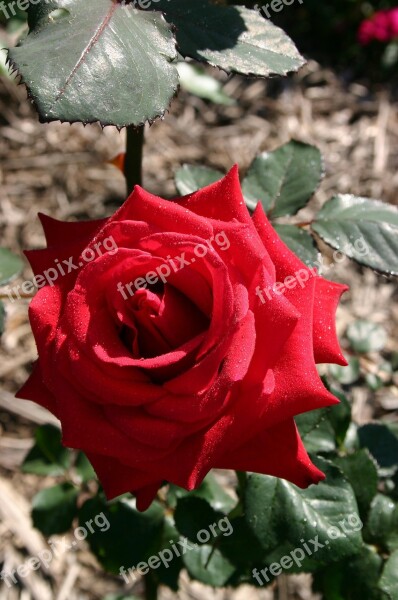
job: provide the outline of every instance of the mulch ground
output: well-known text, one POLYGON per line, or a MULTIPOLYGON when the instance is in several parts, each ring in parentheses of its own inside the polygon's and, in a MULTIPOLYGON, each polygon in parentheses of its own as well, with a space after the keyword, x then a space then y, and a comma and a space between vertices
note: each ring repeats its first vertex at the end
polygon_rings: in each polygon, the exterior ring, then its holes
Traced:
MULTIPOLYGON (((238 101, 233 107, 216 106, 182 92, 174 102, 166 118, 147 128, 144 167, 144 186, 153 193, 169 197, 176 194, 172 175, 182 163, 202 164, 226 170, 238 162, 243 173, 258 152, 273 149, 292 138, 317 145, 324 154, 327 176, 309 207, 302 213, 303 219, 336 192, 380 198, 393 204, 398 204, 398 111, 387 88, 370 93, 366 87, 357 83, 345 85, 330 71, 311 61, 297 76, 280 81, 263 82, 234 77, 226 82, 226 90, 238 101)), ((110 127, 51 124, 40 125, 23 89, 7 79, 0 79, 0 245, 21 253, 22 249, 43 247, 44 239, 36 216, 39 210, 60 219, 88 219, 111 214, 125 197, 124 178, 108 161, 124 149, 124 134, 110 127)), ((32 527, 29 515, 29 501, 38 490, 54 481, 20 473, 20 463, 32 443, 35 427, 48 419, 38 407, 13 399, 13 394, 25 380, 36 352, 27 317, 28 301, 7 303, 8 320, 0 351, 0 567, 9 570, 46 547, 46 541, 32 527)), ((121 580, 104 574, 83 544, 76 551, 64 554, 51 564, 48 572, 36 571, 11 589, 0 582, 0 600, 98 600, 123 588, 121 580)), ((333 276, 351 286, 338 313, 338 327, 341 334, 351 320, 359 317, 368 318, 385 326, 389 334, 388 351, 397 351, 398 308, 396 283, 347 262, 335 269, 333 276)), ((283 578, 271 589, 257 590, 246 586, 236 590, 211 590, 190 580, 183 574, 179 596, 165 590, 161 594, 164 599, 180 598, 252 600, 314 600, 307 576, 283 578)), ((352 392, 355 419, 361 423, 382 415, 398 420, 398 392, 394 385, 375 394, 357 385, 352 392)), ((27 266, 22 279, 32 277, 27 266)), ((133 593, 142 593, 139 582, 133 593)))

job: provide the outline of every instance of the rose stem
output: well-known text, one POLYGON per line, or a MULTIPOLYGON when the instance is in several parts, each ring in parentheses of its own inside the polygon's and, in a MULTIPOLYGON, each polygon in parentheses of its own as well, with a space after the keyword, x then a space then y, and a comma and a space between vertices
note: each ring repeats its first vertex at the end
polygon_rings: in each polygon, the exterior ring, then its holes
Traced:
POLYGON ((144 125, 136 127, 129 125, 126 129, 127 136, 126 143, 126 150, 124 170, 127 186, 127 191, 129 195, 132 192, 135 185, 142 185, 142 163, 144 139, 144 125))

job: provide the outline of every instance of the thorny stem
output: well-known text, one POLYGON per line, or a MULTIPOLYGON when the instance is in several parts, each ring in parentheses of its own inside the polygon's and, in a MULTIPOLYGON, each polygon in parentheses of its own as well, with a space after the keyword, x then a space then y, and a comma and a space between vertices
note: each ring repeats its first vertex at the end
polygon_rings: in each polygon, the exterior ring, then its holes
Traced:
POLYGON ((144 125, 136 127, 128 126, 126 129, 127 134, 124 173, 126 179, 128 196, 133 190, 135 185, 142 185, 142 163, 144 139, 144 125))

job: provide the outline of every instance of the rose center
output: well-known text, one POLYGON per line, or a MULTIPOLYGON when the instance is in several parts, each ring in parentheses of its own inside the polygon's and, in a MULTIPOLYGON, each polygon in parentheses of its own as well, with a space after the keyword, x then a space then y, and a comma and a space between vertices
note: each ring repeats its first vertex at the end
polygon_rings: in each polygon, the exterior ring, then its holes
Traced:
POLYGON ((171 352, 182 346, 207 329, 209 325, 209 319, 195 304, 177 289, 170 284, 166 284, 162 290, 154 288, 141 288, 136 291, 130 301, 128 306, 130 327, 124 326, 122 333, 122 338, 124 342, 137 358, 151 358, 171 352))

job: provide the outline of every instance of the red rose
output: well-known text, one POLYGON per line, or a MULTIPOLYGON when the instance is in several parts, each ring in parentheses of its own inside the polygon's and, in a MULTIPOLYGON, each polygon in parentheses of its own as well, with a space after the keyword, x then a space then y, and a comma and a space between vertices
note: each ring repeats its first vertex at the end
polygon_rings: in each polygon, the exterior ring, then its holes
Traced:
POLYGON ((48 408, 62 423, 64 445, 86 451, 109 498, 132 490, 137 496, 139 509, 146 509, 164 480, 189 489, 196 488, 212 467, 255 471, 285 478, 304 488, 323 479, 323 475, 310 461, 295 427, 294 415, 338 402, 324 387, 315 368, 318 361, 345 364, 335 333, 335 310, 344 286, 329 282, 310 270, 281 242, 258 204, 252 219, 243 200, 236 166, 223 180, 193 194, 171 202, 152 195, 138 187, 113 217, 98 222, 64 223, 41 216, 49 248, 26 253, 36 274, 51 273, 51 282, 40 289, 30 306, 30 318, 38 349, 39 358, 32 375, 19 394, 48 408), (61 272, 61 264, 66 275, 56 277, 51 269, 61 272))

